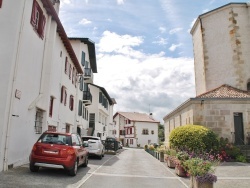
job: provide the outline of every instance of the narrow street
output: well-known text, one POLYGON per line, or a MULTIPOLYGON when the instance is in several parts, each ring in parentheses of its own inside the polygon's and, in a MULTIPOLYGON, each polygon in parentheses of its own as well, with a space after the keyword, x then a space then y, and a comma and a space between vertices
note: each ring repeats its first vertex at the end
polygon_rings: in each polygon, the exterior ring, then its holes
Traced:
POLYGON ((151 187, 164 188, 167 186, 169 188, 181 188, 188 187, 181 179, 168 169, 164 163, 162 163, 143 150, 139 149, 129 149, 125 148, 120 154, 113 156, 97 169, 90 170, 89 172, 90 176, 86 179, 83 179, 80 188, 88 187, 95 188, 99 187, 106 188, 111 188, 115 187, 124 188, 149 188, 151 187))
MULTIPOLYGON (((79 188, 150 188, 154 187, 159 188, 188 188, 190 184, 189 178, 183 178, 179 177, 174 173, 174 169, 169 169, 165 163, 158 160, 141 149, 124 148, 115 155, 106 155, 101 161, 97 158, 90 158, 88 167, 84 168, 80 167, 76 176, 74 177, 69 176, 64 170, 54 169, 40 169, 38 173, 31 173, 27 164, 17 168, 11 169, 9 171, 0 173, 0 188, 79 188)), ((214 185, 215 188, 236 188, 234 187, 248 188, 250 183, 250 163, 226 162, 218 166, 215 172, 219 180, 214 185)))

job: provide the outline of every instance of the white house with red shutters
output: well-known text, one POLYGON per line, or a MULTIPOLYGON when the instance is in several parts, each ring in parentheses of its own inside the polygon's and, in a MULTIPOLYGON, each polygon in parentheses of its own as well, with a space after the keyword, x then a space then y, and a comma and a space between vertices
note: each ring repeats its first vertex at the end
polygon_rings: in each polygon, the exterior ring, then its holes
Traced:
MULTIPOLYGON (((66 132, 77 132, 82 135, 87 135, 89 132, 89 110, 92 103, 92 98, 94 90, 90 91, 89 84, 93 84, 93 73, 97 73, 95 50, 95 44, 87 38, 68 38, 60 20, 58 16, 60 0, 20 0, 16 1, 4 0, 0 0, 0 22, 1 26, 0 35, 0 86, 1 90, 0 101, 0 171, 27 163, 30 151, 34 143, 42 133, 47 130, 66 132)), ((113 111, 106 111, 107 123, 112 123, 113 111)), ((93 121, 98 121, 98 115, 96 115, 96 120, 93 121)), ((98 97, 99 93, 93 95, 98 97)), ((108 104, 112 106, 113 102, 108 104)))
POLYGON ((114 116, 113 117, 114 124, 113 129, 112 136, 116 138, 117 140, 122 142, 124 146, 133 147, 143 147, 148 144, 153 143, 158 143, 158 126, 160 122, 156 120, 152 117, 152 114, 149 115, 145 113, 131 112, 116 112, 114 116))

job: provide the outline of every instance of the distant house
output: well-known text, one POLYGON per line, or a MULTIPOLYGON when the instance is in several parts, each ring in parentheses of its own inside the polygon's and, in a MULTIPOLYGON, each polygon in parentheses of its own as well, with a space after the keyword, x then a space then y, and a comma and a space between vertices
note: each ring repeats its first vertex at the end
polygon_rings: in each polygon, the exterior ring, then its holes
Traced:
POLYGON ((151 116, 153 115, 148 115, 144 113, 132 112, 117 112, 113 117, 114 124, 113 135, 116 139, 122 142, 124 146, 135 147, 142 147, 147 144, 152 143, 158 143, 158 125, 160 122, 156 120, 151 116))
POLYGON ((238 145, 249 144, 250 138, 250 57, 250 50, 249 10, 249 3, 230 3, 216 9, 203 14, 198 17, 191 30, 194 50, 194 61, 195 77, 196 97, 188 100, 164 117, 165 133, 165 139, 167 146, 169 142, 169 133, 176 127, 188 124, 197 124, 202 125, 211 129, 221 137, 227 138, 232 142, 238 145))
POLYGON ((88 107, 89 111, 89 126, 87 135, 92 135, 100 137, 103 140, 105 140, 107 136, 110 136, 112 131, 111 132, 113 125, 113 108, 116 103, 115 99, 111 98, 105 89, 105 88, 99 86, 94 84, 90 84, 88 85, 93 96, 92 104, 88 107))

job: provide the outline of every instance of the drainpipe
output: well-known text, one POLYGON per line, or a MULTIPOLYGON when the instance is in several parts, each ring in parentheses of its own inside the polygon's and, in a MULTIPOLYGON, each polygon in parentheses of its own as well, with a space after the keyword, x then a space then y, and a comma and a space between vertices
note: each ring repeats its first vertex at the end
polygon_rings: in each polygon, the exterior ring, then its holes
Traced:
MULTIPOLYGON (((3 170, 6 171, 8 170, 8 150, 10 137, 11 123, 11 119, 13 115, 12 114, 13 107, 14 91, 16 82, 16 78, 18 67, 18 61, 20 48, 22 31, 23 29, 24 14, 25 10, 26 0, 25 1, 23 6, 22 17, 20 27, 18 40, 17 45, 17 51, 15 59, 14 69, 14 73, 12 82, 11 86, 10 103, 9 103, 10 105, 8 111, 8 117, 6 131, 6 135, 4 147, 4 157, 3 166, 3 170)), ((18 117, 17 115, 16 117, 18 117)))

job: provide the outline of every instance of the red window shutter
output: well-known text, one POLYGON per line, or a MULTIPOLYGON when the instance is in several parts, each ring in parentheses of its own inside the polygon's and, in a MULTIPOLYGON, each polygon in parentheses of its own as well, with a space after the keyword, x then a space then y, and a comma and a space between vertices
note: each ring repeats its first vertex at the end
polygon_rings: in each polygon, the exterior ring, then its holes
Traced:
POLYGON ((65 61, 65 72, 67 75, 68 69, 68 60, 66 56, 65 61))
POLYGON ((64 94, 65 92, 64 97, 64 104, 66 107, 67 103, 67 93, 65 89, 64 94))
MULTIPOLYGON (((36 21, 36 12, 38 11, 37 8, 38 8, 36 0, 34 0, 33 3, 32 11, 30 23, 31 23, 33 27, 35 27, 36 21)), ((3 0, 0 0, 0 4, 2 1, 3 0)))
POLYGON ((2 0, 0 0, 0 9, 2 6, 2 0))
POLYGON ((53 109, 53 97, 50 97, 50 103, 49 112, 49 116, 52 117, 53 109))
POLYGON ((72 67, 71 69, 71 65, 70 63, 69 70, 69 79, 71 79, 71 73, 72 67))
POLYGON ((72 84, 76 83, 75 82, 75 68, 73 66, 72 77, 72 84))
POLYGON ((44 36, 44 31, 46 20, 45 16, 43 14, 42 19, 41 23, 42 21, 41 26, 41 37, 43 40, 44 36))
POLYGON ((62 85, 61 90, 61 100, 60 100, 62 104, 63 100, 63 98, 64 94, 63 96, 64 92, 64 87, 62 85))

